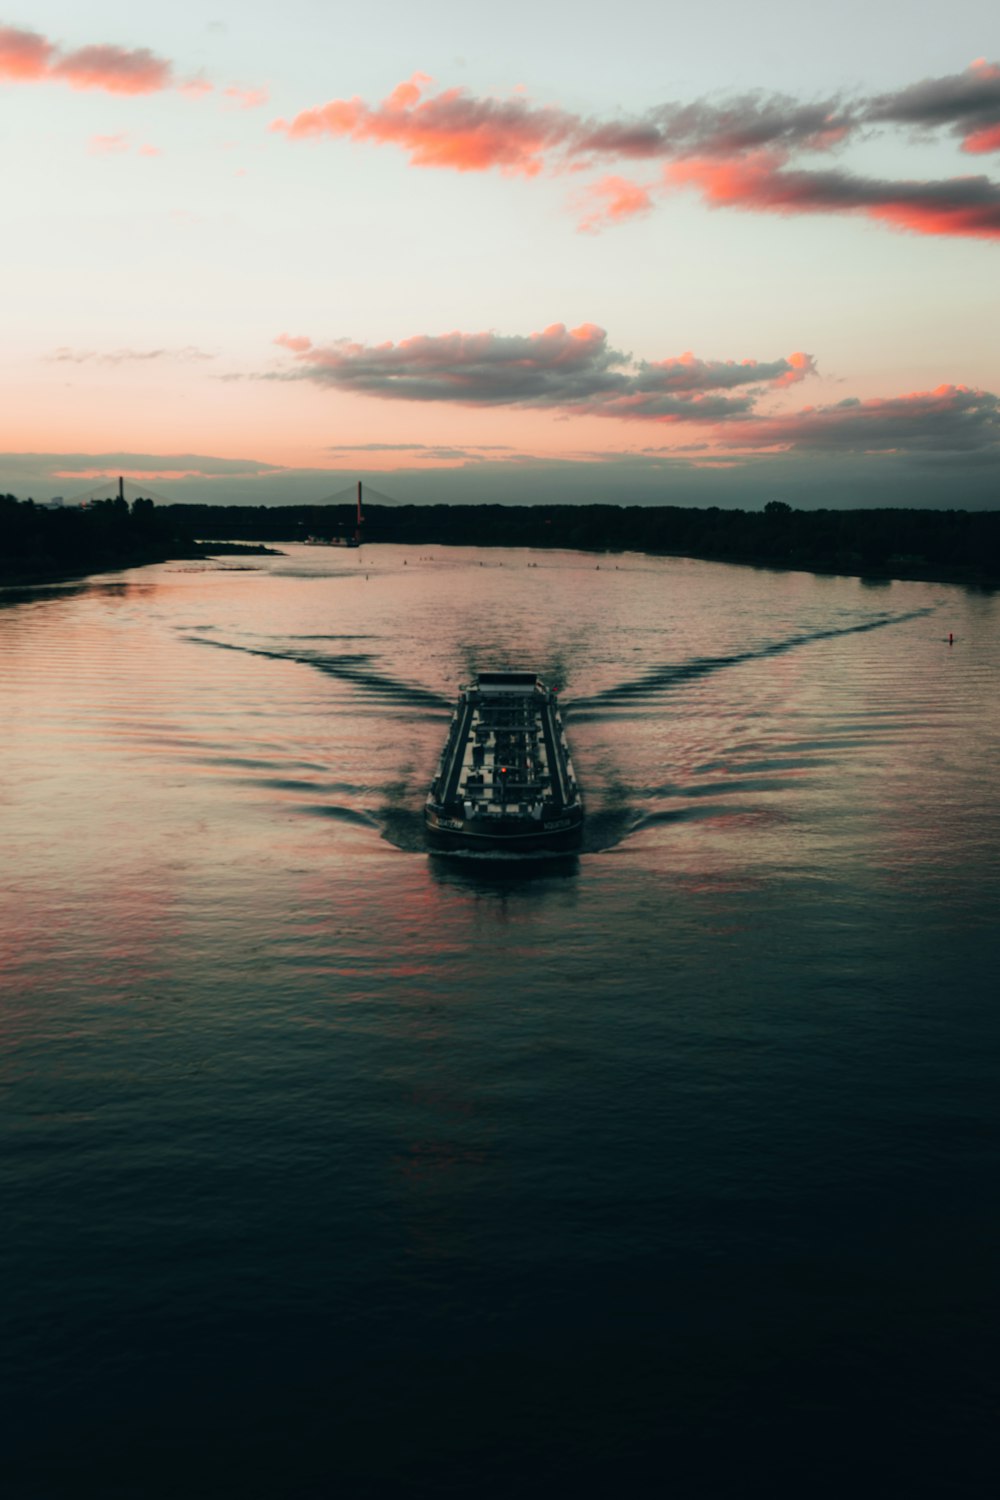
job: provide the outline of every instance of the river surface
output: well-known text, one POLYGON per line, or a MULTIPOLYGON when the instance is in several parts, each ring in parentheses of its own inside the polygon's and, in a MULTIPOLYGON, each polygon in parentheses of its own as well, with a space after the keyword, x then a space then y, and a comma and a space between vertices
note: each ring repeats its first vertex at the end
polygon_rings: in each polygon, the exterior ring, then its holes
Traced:
POLYGON ((296 547, 250 564, 166 564, 47 589, 0 592, 3 1065, 4 1494, 13 1497, 635 1496, 993 1495, 997 1381, 1000 741, 1000 610, 995 596, 952 586, 821 577, 675 559, 462 549, 296 547), (458 689, 478 668, 537 669, 560 693, 588 822, 581 856, 544 861, 428 855, 420 813, 458 689))

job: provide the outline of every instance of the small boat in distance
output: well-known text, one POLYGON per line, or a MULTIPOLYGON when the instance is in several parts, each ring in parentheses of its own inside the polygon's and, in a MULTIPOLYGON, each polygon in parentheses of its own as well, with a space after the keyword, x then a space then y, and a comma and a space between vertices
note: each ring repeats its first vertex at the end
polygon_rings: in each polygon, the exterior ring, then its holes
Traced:
POLYGON ((583 807, 555 695, 533 672, 481 672, 470 686, 462 689, 425 807, 425 822, 430 843, 440 848, 502 850, 523 853, 576 848, 582 835, 583 807))

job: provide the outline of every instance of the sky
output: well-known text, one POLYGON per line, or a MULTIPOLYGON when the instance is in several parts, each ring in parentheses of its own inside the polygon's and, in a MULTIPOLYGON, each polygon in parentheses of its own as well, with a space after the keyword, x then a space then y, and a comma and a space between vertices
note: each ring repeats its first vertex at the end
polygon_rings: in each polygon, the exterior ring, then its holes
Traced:
POLYGON ((844 0, 835 8, 782 0, 718 0, 710 7, 670 0, 511 0, 501 10, 465 0, 344 4, 337 0, 176 0, 167 8, 110 0, 0 0, 0 146, 4 156, 2 337, 0 341, 0 492, 70 500, 118 472, 172 501, 257 504, 318 503, 360 477, 401 503, 602 503, 727 505, 1000 507, 1000 11, 993 0, 844 0))

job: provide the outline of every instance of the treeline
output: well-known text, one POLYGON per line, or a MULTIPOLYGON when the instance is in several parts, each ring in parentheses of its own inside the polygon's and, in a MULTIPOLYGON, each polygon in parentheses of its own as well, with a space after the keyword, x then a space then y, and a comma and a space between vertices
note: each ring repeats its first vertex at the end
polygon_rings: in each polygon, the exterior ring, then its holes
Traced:
MULTIPOLYGON (((710 508, 579 505, 542 506, 446 505, 365 508, 363 540, 420 545, 438 544, 648 552, 875 576, 1000 578, 1000 511, 979 512, 906 509, 800 510, 772 500, 761 512, 710 508)), ((177 534, 282 541, 351 536, 355 522, 353 505, 333 507, 286 506, 276 507, 171 506, 163 508, 177 534)))
POLYGON ((190 529, 171 511, 193 509, 189 507, 156 507, 151 499, 136 499, 130 506, 124 497, 93 502, 87 507, 44 507, 8 494, 0 496, 0 582, 79 576, 91 572, 105 571, 179 558, 205 557, 207 551, 197 544, 190 529))
POLYGON ((74 507, 48 508, 7 495, 0 496, 0 577, 10 579, 72 575, 120 568, 180 556, 196 555, 187 537, 173 531, 168 520, 149 500, 136 500, 131 506, 123 499, 97 501, 85 509, 74 507))
MULTIPOLYGON (((797 510, 775 500, 759 511, 700 508, 597 505, 519 506, 484 505, 374 506, 365 509, 363 540, 411 545, 463 545, 647 552, 854 574, 1000 581, 1000 512, 936 511, 909 509, 846 510, 797 510)), ((77 574, 173 558, 205 556, 215 538, 253 543, 343 539, 354 535, 354 506, 256 506, 156 505, 149 499, 99 501, 86 508, 48 508, 0 495, 0 575, 7 577, 77 574)))

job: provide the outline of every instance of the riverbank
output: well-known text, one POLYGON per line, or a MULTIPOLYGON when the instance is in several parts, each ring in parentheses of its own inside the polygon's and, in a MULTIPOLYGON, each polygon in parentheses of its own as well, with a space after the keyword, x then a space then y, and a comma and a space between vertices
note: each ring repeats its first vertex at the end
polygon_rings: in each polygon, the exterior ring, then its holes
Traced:
MULTIPOLYGON (((757 512, 673 506, 642 507, 605 504, 571 505, 486 505, 368 506, 363 517, 363 541, 418 546, 439 545, 580 550, 597 554, 633 552, 864 578, 951 582, 990 587, 1000 586, 1000 511, 884 509, 800 510, 774 500, 757 512)), ((310 535, 341 535, 355 523, 345 507, 274 506, 264 507, 171 506, 156 511, 157 523, 177 534, 201 537, 220 533, 240 540, 291 541, 310 535)))
POLYGON ((208 561, 215 557, 238 556, 282 556, 280 550, 260 544, 240 543, 214 543, 207 546, 176 546, 168 548, 138 549, 127 552, 116 550, 90 557, 75 567, 41 556, 0 560, 0 588, 29 588, 75 582, 92 576, 173 561, 208 561))
MULTIPOLYGON (((600 555, 639 553, 879 581, 898 580, 949 583, 983 589, 1000 588, 1000 511, 886 509, 800 510, 772 500, 760 511, 610 505, 488 505, 368 506, 363 517, 362 539, 367 544, 573 550, 600 555)), ((86 509, 48 509, 0 495, 0 583, 48 582, 168 560, 195 560, 209 555, 268 554, 268 543, 301 542, 310 536, 347 536, 358 526, 353 506, 261 506, 155 505, 149 500, 99 502, 86 509)))
POLYGON ((856 577, 864 583, 885 584, 895 581, 938 583, 966 586, 986 590, 1000 589, 1000 569, 990 572, 964 567, 939 568, 903 562, 894 566, 855 568, 845 567, 831 561, 825 564, 817 562, 779 561, 769 557, 736 557, 716 554, 672 551, 651 553, 645 555, 668 556, 737 566, 778 571, 806 572, 818 577, 856 577))

